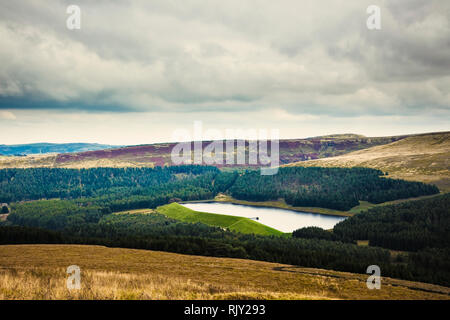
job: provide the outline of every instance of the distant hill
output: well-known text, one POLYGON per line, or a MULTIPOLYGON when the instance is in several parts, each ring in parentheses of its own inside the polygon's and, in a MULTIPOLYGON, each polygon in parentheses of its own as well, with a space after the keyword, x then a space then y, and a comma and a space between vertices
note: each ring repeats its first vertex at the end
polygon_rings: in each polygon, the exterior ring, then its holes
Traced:
POLYGON ((52 143, 34 143, 32 144, 1 145, 0 146, 0 155, 20 155, 20 156, 32 154, 62 153, 80 152, 113 148, 118 146, 107 145, 103 144, 91 143, 64 143, 60 144, 52 143))
MULTIPOLYGON (((172 165, 171 158, 171 152, 176 143, 158 143, 156 144, 141 145, 71 153, 66 153, 47 155, 33 155, 25 157, 0 157, 0 168, 17 167, 52 167, 75 168, 108 167, 135 167, 146 166, 150 167, 157 166, 172 165)), ((280 140, 280 164, 286 164, 294 162, 342 155, 354 151, 390 143, 406 137, 407 136, 383 137, 367 137, 350 134, 341 135, 318 137, 303 139, 290 139, 280 140)), ((206 142, 202 146, 205 147, 212 141, 206 142)))
POLYGON ((368 138, 363 135, 354 134, 350 133, 346 133, 348 134, 335 134, 319 136, 308 138, 307 139, 307 140, 322 139, 361 139, 368 138))
POLYGON ((450 132, 439 132, 426 134, 412 135, 398 141, 361 150, 334 157, 293 163, 288 166, 314 166, 337 167, 353 167, 357 166, 374 168, 382 170, 388 173, 390 177, 427 182, 435 184, 443 191, 450 191, 450 132))

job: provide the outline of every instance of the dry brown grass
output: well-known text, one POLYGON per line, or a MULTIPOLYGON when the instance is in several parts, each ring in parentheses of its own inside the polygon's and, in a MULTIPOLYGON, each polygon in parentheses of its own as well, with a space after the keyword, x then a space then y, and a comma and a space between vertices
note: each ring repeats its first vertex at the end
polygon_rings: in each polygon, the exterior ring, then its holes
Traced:
MULTIPOLYGON (((90 299, 131 300, 142 299, 151 300, 174 299, 211 299, 216 296, 224 298, 231 294, 225 288, 205 283, 195 283, 188 279, 149 274, 133 274, 116 272, 87 270, 82 272, 82 286, 80 290, 70 290, 66 288, 67 275, 65 269, 35 268, 20 271, 13 269, 0 272, 0 299, 58 299, 62 300, 73 299, 90 299)), ((263 293, 253 292, 232 292, 233 296, 263 297, 263 293)), ((303 298, 298 295, 291 295, 295 298, 303 298)))
POLYGON ((433 285, 383 278, 381 290, 368 290, 365 283, 368 276, 320 269, 302 268, 278 264, 238 259, 193 256, 153 251, 77 245, 0 245, 0 299, 450 299, 450 289, 433 285), (66 287, 67 275, 65 271, 68 266, 74 264, 80 266, 82 289, 69 291, 66 287))
POLYGON ((0 156, 0 168, 35 168, 39 167, 50 168, 66 168, 79 169, 86 168, 109 167, 117 168, 134 167, 152 167, 155 165, 151 162, 141 163, 135 161, 119 159, 86 159, 82 161, 78 161, 65 163, 56 163, 57 154, 38 154, 40 155, 14 156, 0 156))

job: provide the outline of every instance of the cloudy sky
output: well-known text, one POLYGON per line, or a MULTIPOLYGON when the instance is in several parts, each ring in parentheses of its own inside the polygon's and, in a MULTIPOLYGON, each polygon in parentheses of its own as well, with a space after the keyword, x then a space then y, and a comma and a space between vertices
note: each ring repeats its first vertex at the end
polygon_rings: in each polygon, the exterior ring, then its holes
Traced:
POLYGON ((67 1, 1 0, 0 8, 0 144, 39 142, 95 142, 115 144, 138 144, 173 140, 173 131, 180 129, 192 130, 194 121, 203 121, 204 129, 279 129, 281 137, 294 138, 349 132, 374 136, 450 130, 450 1, 444 0, 310 0, 220 0, 67 1), (66 27, 67 7, 73 3, 81 8, 81 30, 70 30, 66 27), (366 25, 368 5, 378 5, 381 9, 381 30, 369 30, 366 25))

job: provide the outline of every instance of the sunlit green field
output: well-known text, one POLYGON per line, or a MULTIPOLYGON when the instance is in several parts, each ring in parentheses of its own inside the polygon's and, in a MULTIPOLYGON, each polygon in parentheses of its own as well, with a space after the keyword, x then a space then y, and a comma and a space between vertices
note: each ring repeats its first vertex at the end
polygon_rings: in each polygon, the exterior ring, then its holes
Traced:
POLYGON ((172 203, 167 205, 161 206, 156 209, 156 212, 166 215, 168 217, 185 222, 192 223, 203 223, 207 225, 219 227, 242 233, 251 233, 261 235, 283 235, 282 232, 245 217, 242 217, 226 215, 209 213, 195 211, 185 207, 177 203, 172 203))

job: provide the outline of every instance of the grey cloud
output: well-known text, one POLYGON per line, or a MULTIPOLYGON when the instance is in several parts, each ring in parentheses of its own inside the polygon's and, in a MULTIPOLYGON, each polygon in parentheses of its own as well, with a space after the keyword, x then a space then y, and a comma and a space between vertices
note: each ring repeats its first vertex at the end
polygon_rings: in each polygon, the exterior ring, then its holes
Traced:
POLYGON ((346 58, 353 61, 357 61, 367 72, 369 77, 376 81, 384 81, 388 82, 401 81, 409 82, 422 81, 438 77, 450 76, 450 3, 438 0, 426 1, 386 1, 382 9, 382 32, 371 32, 363 27, 360 28, 358 37, 354 37, 349 45, 335 45, 332 52, 337 56, 346 58))
POLYGON ((50 108, 119 111, 177 111, 182 112, 246 110, 282 108, 292 113, 301 113, 355 116, 369 114, 417 114, 432 109, 449 111, 450 101, 449 87, 450 71, 450 51, 449 4, 444 1, 380 1, 382 9, 382 31, 369 31, 365 26, 367 15, 365 10, 371 1, 362 0, 345 1, 329 0, 325 3, 316 1, 193 1, 156 1, 77 1, 82 10, 82 30, 72 31, 65 29, 66 7, 71 1, 13 1, 0 3, 0 35, 2 39, 0 74, 0 108, 46 108, 40 101, 46 101, 50 108))

